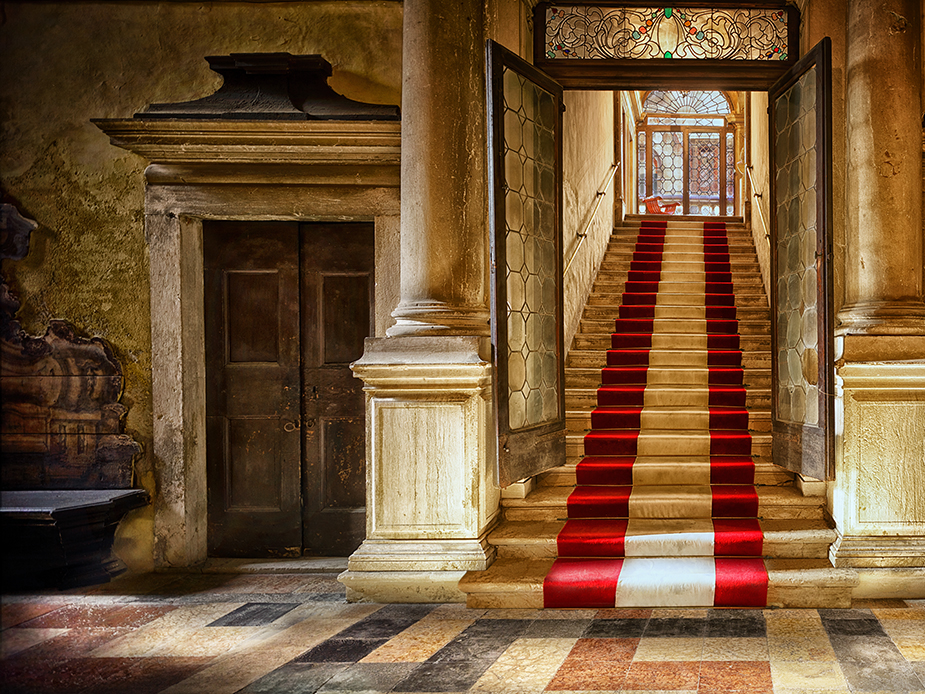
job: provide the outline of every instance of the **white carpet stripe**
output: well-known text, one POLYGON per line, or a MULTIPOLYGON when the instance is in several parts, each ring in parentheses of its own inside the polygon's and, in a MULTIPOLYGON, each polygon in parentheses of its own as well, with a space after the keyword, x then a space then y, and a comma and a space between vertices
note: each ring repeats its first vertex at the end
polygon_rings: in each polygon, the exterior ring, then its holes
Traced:
POLYGON ((700 456, 709 455, 711 442, 709 430, 682 432, 666 430, 641 429, 637 441, 637 455, 648 456, 664 456, 668 455, 683 456, 700 456))
POLYGON ((708 407, 688 408, 673 407, 669 408, 653 408, 643 409, 640 415, 641 425, 640 430, 682 430, 687 431, 692 430, 709 431, 709 424, 710 416, 708 407))
POLYGON ((714 547, 714 534, 712 521, 708 519, 629 519, 624 543, 625 557, 663 557, 690 556, 709 557, 713 555, 714 547))
POLYGON ((715 566, 712 558, 629 558, 624 561, 618 580, 615 603, 616 607, 690 606, 695 607, 709 607, 713 605, 715 586, 715 566))

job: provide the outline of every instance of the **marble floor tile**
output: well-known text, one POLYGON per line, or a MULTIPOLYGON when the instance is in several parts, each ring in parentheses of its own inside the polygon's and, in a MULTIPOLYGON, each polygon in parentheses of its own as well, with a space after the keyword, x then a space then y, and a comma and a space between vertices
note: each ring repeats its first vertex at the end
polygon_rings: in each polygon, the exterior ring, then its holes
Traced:
POLYGON ((925 620, 925 615, 922 610, 893 608, 872 608, 871 611, 876 617, 882 621, 887 620, 906 620, 921 621, 925 620))
POLYGON ((647 623, 643 636, 648 637, 683 637, 688 638, 704 636, 707 628, 707 618, 660 618, 653 616, 647 623))
POLYGON ((767 637, 769 660, 773 662, 836 661, 837 657, 828 638, 823 636, 805 637, 767 637))
MULTIPOLYGON (((75 628, 64 630, 62 634, 47 640, 21 653, 20 657, 38 661, 55 662, 70 658, 85 657, 89 656, 97 649, 117 639, 132 633, 132 628, 75 628)), ((3 634, 4 640, 8 634, 3 634)))
POLYGON ((567 659, 557 671, 547 686, 547 691, 600 691, 621 690, 631 663, 627 662, 599 661, 592 661, 567 659))
POLYGON ((31 648, 43 642, 67 633, 69 629, 41 628, 19 628, 2 635, 0 639, 0 658, 7 658, 31 648))
POLYGON ((893 639, 896 646, 905 659, 909 661, 925 661, 925 641, 917 639, 893 639))
POLYGON ((250 649, 234 650, 221 657, 214 659, 209 665, 190 677, 165 690, 163 694, 200 694, 204 692, 211 694, 234 694, 255 681, 291 661, 298 655, 300 649, 250 649))
POLYGON ((261 677, 240 690, 240 694, 291 694, 295 692, 315 692, 338 673, 352 666, 348 664, 322 663, 307 663, 289 662, 261 677))
POLYGON ((581 638, 576 641, 568 656, 569 661, 585 661, 593 663, 598 662, 629 662, 634 659, 640 640, 629 638, 581 638))
POLYGON ((820 620, 812 620, 788 618, 779 618, 775 619, 768 619, 766 623, 766 633, 768 637, 827 637, 827 633, 820 620))
POLYGON ((55 602, 9 602, 5 601, 0 604, 0 629, 4 630, 14 626, 20 625, 25 622, 38 617, 42 615, 65 607, 67 603, 55 602))
POLYGON ((522 635, 526 638, 581 638, 591 623, 591 619, 543 619, 534 621, 522 635))
POLYGON ((699 687, 701 691, 729 692, 748 692, 756 694, 772 694, 773 688, 769 662, 744 661, 728 662, 717 661, 715 662, 702 662, 700 670, 699 687))
POLYGON ((879 637, 847 636, 836 635, 830 637, 830 641, 837 658, 841 661, 847 661, 863 663, 886 662, 899 662, 904 660, 903 656, 892 640, 885 636, 879 637))
POLYGON ((650 615, 652 618, 671 619, 680 619, 684 618, 693 619, 706 619, 712 611, 706 608, 653 608, 650 615))
POLYGON ((831 636, 864 636, 868 637, 877 636, 887 636, 879 621, 875 618, 847 618, 845 619, 823 619, 823 625, 827 633, 831 636))
POLYGON ((408 676, 417 666, 411 663, 357 663, 337 673, 318 689, 318 694, 331 694, 343 692, 365 692, 374 693, 391 691, 393 687, 408 676))
POLYGON ((362 639, 358 638, 344 639, 335 637, 321 643, 297 657, 295 661, 306 663, 312 662, 319 663, 354 663, 364 658, 376 649, 386 643, 387 639, 362 639))
POLYGON ((725 619, 719 618, 708 620, 705 636, 709 638, 764 638, 767 634, 764 619, 759 620, 744 618, 731 618, 725 619))
POLYGON ((842 662, 840 666, 850 689, 854 691, 884 691, 897 692, 913 690, 921 688, 923 684, 908 662, 870 662, 864 663, 842 662))
POLYGON ((28 628, 80 628, 113 626, 122 627, 137 627, 153 621, 176 609, 173 605, 148 605, 134 604, 132 605, 69 605, 44 614, 22 623, 20 626, 28 628))
POLYGON ((710 638, 704 639, 702 653, 700 657, 701 661, 769 661, 769 655, 768 642, 766 638, 749 638, 710 638))
POLYGON ((524 638, 514 641, 482 675, 472 687, 472 691, 485 692, 517 692, 542 691, 552 679, 569 654, 578 639, 571 638, 524 638))
POLYGON ((637 638, 642 636, 645 630, 648 620, 644 618, 608 619, 595 619, 585 632, 584 637, 604 638, 606 637, 617 638, 637 638))
POLYGON ((162 628, 141 629, 115 639, 95 649, 90 655, 97 658, 166 656, 187 657, 200 657, 221 655, 255 635, 259 628, 251 627, 217 627, 204 629, 162 628))
POLYGON ((704 647, 704 638, 688 638, 664 637, 652 638, 646 637, 641 639, 635 653, 633 661, 697 661, 701 660, 704 647))
POLYGON ((659 690, 697 689, 701 664, 700 662, 646 662, 634 661, 629 668, 623 685, 623 689, 659 690))
POLYGON ((206 626, 213 627, 228 627, 265 626, 275 621, 296 607, 297 603, 248 603, 219 618, 206 626))
POLYGON ((456 620, 426 617, 391 639, 362 659, 365 663, 423 662, 427 660, 474 623, 475 619, 456 620))
POLYGON ((493 663, 491 658, 460 661, 427 662, 418 666, 405 678, 395 685, 392 692, 465 692, 469 690, 488 668, 493 663))
POLYGON ((596 610, 593 618, 602 620, 607 619, 638 619, 645 620, 652 616, 652 609, 644 608, 607 608, 596 610))
POLYGON ((775 691, 779 688, 814 690, 842 689, 847 691, 847 683, 838 662, 799 661, 795 662, 771 660, 770 665, 772 681, 775 691))
POLYGON ((894 641, 898 639, 916 639, 925 644, 925 619, 920 620, 900 619, 882 619, 880 623, 887 635, 891 637, 894 641))
POLYGON ((469 608, 463 603, 440 604, 426 616, 430 619, 470 620, 474 621, 483 617, 491 611, 486 609, 469 608))

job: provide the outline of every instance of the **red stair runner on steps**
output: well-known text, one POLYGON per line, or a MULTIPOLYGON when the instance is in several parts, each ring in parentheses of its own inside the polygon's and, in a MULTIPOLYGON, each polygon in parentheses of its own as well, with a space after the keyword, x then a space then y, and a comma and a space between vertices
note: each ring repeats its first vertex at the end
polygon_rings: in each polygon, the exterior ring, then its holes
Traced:
MULTIPOLYGON (((762 559, 763 536, 757 516, 758 506, 745 397, 734 292, 725 223, 706 221, 702 233, 702 255, 689 260, 703 262, 703 318, 690 323, 670 316, 698 315, 687 299, 675 310, 668 288, 661 291, 663 259, 674 256, 666 221, 644 220, 641 226, 627 277, 597 395, 598 406, 591 412, 591 429, 584 438, 584 457, 576 467, 576 487, 567 500, 568 520, 557 538, 558 557, 544 580, 544 604, 548 607, 607 607, 631 605, 650 589, 640 585, 640 560, 665 569, 660 581, 689 565, 696 575, 680 577, 679 585, 691 583, 697 600, 703 600, 704 580, 713 581, 705 588, 714 606, 763 607, 767 601, 767 572, 762 559), (690 415, 691 407, 646 415, 646 390, 658 387, 683 390, 705 388, 708 407, 691 430, 695 446, 704 446, 702 457, 671 457, 687 431, 673 420, 690 415), (684 335, 705 333, 706 353, 702 368, 694 356, 672 367, 673 354, 658 355, 667 370, 653 382, 653 347, 653 334, 660 333, 660 349, 676 349, 665 342, 677 328, 684 335), (691 481, 677 488, 650 486, 665 464, 690 475, 691 481), (647 416, 658 416, 659 427, 670 427, 651 431, 643 428, 647 416), (676 517, 679 509, 687 514, 695 507, 710 517, 676 517), (657 459, 637 454, 643 444, 648 452, 665 449, 657 459), (647 480, 644 487, 633 487, 636 474, 647 480), (671 550, 658 548, 684 546, 681 559, 671 550), (678 377, 677 384, 663 376, 670 373, 678 377)), ((650 595, 661 595, 654 586, 650 595)))

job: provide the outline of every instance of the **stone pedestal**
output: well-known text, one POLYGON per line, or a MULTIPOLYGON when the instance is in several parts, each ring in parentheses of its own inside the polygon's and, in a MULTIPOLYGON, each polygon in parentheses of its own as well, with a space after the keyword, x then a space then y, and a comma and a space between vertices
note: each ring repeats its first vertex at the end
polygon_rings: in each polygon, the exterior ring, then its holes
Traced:
POLYGON ((836 480, 831 486, 831 502, 838 535, 830 550, 830 559, 836 567, 925 567, 925 360, 925 337, 869 337, 849 336, 836 339, 836 351, 840 357, 836 371, 837 403, 836 420, 841 423, 836 460, 836 480))
POLYGON ((494 549, 485 539, 498 514, 499 491, 497 485, 491 394, 491 368, 487 338, 438 336, 368 339, 364 356, 352 366, 356 376, 364 380, 367 397, 367 540, 349 559, 348 570, 339 579, 348 587, 348 600, 386 602, 462 602, 466 596, 455 586, 467 570, 484 570, 494 559, 494 549))

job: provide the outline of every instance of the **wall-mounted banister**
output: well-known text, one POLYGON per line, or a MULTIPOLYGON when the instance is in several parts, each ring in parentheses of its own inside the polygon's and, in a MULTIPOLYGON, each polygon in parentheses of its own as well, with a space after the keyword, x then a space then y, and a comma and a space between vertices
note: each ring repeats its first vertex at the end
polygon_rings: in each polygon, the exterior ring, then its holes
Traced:
POLYGON ((590 227, 596 216, 598 210, 609 188, 620 165, 619 163, 614 163, 611 167, 606 181, 602 188, 596 194, 596 200, 592 211, 582 231, 575 234, 579 241, 567 263, 564 270, 563 275, 567 273, 580 248, 588 234, 590 227))

